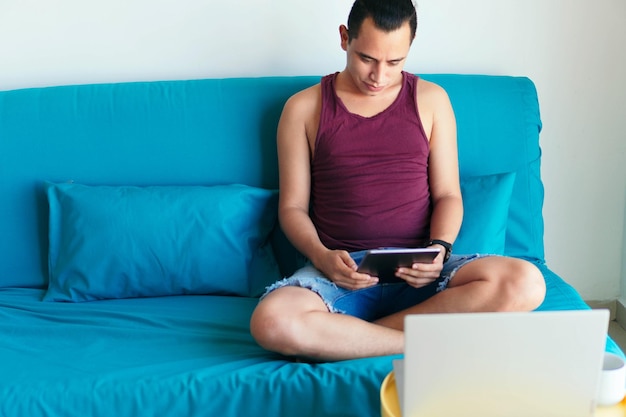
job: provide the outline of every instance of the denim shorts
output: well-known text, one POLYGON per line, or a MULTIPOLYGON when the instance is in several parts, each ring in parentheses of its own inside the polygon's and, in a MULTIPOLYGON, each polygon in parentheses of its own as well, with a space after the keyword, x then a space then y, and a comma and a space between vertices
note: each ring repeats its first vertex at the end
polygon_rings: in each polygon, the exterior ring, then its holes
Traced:
MULTIPOLYGON (((346 314, 370 321, 378 319, 405 309, 420 303, 446 288, 458 269, 472 261, 488 255, 473 254, 475 255, 452 255, 444 265, 439 278, 432 283, 420 288, 415 288, 403 282, 397 283, 380 283, 368 288, 353 290, 341 288, 325 277, 323 273, 309 263, 297 271, 291 276, 275 283, 267 288, 261 299, 276 289, 288 286, 295 286, 309 289, 320 296, 330 312, 346 314)), ((364 255, 365 251, 360 251, 349 254, 358 264, 364 255)))

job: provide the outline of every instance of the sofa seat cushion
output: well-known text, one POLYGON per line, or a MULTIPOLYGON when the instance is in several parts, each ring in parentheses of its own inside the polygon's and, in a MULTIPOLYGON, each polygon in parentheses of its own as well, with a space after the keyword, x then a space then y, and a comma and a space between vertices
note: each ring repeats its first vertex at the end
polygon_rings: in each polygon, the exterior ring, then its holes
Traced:
POLYGON ((103 300, 84 303, 41 303, 44 290, 26 289, 0 289, 0 353, 0 416, 52 417, 221 416, 271 416, 280 411, 280 416, 380 416, 380 403, 377 393, 384 377, 390 370, 393 357, 382 357, 322 364, 297 363, 259 348, 249 333, 249 318, 259 299, 233 296, 180 296, 103 300))
POLYGON ((47 184, 47 193, 50 210, 49 225, 49 284, 45 299, 49 301, 88 301, 100 299, 193 294, 217 294, 251 296, 258 295, 266 285, 281 277, 268 239, 276 223, 277 192, 243 185, 199 186, 89 186, 72 183, 47 184))
MULTIPOLYGON (((103 300, 85 303, 41 303, 45 290, 0 288, 0 398, 0 415, 39 417, 89 417, 183 416, 189 417, 222 416, 228 417, 277 415, 306 417, 331 416, 380 416, 379 387, 398 355, 319 364, 297 363, 261 349, 249 334, 249 318, 258 301, 254 298, 225 296, 201 296, 197 295, 103 300)), ((543 265, 538 265, 546 278, 548 294, 540 310, 577 309, 588 308, 575 290, 543 265)), ((623 355, 612 339, 607 338, 607 351, 623 355)))

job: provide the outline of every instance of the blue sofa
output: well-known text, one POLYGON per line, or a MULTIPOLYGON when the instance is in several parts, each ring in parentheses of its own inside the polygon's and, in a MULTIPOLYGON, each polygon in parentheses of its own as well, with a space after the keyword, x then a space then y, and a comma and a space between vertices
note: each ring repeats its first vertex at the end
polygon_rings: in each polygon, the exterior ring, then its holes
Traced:
MULTIPOLYGON (((264 287, 295 269, 303 260, 282 235, 276 221, 277 171, 275 132, 282 105, 291 94, 319 81, 318 77, 267 77, 52 87, 0 92, 0 213, 0 415, 9 417, 262 416, 378 416, 380 411, 379 389, 394 356, 318 364, 297 363, 258 347, 249 334, 249 318, 264 287)), ((544 264, 540 136, 541 124, 536 90, 529 78, 517 77, 451 75, 423 75, 448 90, 457 117, 461 176, 466 216, 454 251, 503 253, 533 261, 545 275, 548 294, 540 310, 583 309, 588 308, 576 291, 544 264)), ((608 336, 606 350, 623 354, 608 336)))

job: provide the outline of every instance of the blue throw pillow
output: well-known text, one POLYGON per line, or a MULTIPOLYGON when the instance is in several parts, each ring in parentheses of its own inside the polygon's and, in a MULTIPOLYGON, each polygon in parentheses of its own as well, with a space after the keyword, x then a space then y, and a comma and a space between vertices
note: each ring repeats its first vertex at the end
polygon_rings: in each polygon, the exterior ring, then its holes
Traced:
POLYGON ((461 254, 479 253, 490 254, 505 254, 506 232, 509 213, 509 207, 516 176, 515 172, 508 173, 461 178, 461 190, 463 198, 464 216, 462 226, 454 246, 454 253, 461 254))
POLYGON ((197 294, 257 296, 266 285, 281 278, 269 241, 269 237, 276 223, 277 205, 277 192, 243 185, 201 186, 88 186, 70 183, 57 184, 45 183, 50 209, 49 226, 49 287, 44 299, 48 301, 86 301, 102 299, 197 294))

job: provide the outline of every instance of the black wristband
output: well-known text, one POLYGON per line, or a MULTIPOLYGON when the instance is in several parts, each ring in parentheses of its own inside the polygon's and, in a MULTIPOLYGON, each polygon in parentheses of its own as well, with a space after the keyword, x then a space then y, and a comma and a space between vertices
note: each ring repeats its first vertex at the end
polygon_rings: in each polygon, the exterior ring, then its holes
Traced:
POLYGON ((452 252, 452 244, 448 242, 441 240, 437 239, 433 239, 429 241, 428 246, 434 245, 436 244, 440 245, 444 247, 446 252, 444 256, 444 263, 449 260, 450 256, 452 252))

